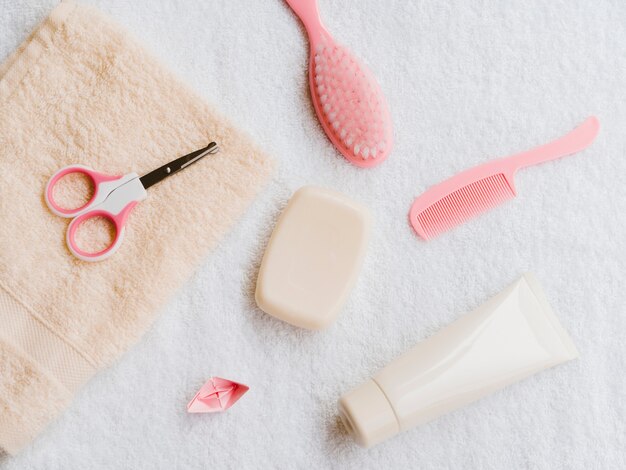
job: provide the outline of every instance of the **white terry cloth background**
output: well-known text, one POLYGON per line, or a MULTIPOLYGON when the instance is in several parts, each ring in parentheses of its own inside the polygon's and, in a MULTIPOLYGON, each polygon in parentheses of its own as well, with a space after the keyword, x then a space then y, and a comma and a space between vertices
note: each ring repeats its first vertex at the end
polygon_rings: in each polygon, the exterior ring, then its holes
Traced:
MULTIPOLYGON (((624 352, 626 289, 626 3, 615 1, 486 1, 318 0, 329 31, 371 65, 388 98, 395 125, 396 149, 385 164, 373 170, 360 170, 345 163, 328 142, 314 116, 306 81, 307 43, 301 26, 282 0, 141 0, 92 1, 131 31, 186 82, 247 132, 280 162, 276 178, 188 284, 167 307, 141 343, 85 387, 69 410, 23 453, 0 464, 3 469, 192 468, 358 468, 493 469, 622 468, 626 467, 626 361, 624 352), (397 355, 487 299, 527 270, 535 271, 560 319, 581 352, 581 359, 550 370, 367 451, 357 447, 343 434, 334 410, 339 395, 362 382, 397 355), (316 333, 296 329, 267 316, 254 307, 253 292, 257 267, 274 221, 292 192, 306 183, 338 189, 369 206, 375 217, 373 238, 361 276, 341 316, 329 330, 316 333), (544 143, 569 131, 591 114, 597 115, 603 125, 598 140, 586 152, 518 174, 519 198, 429 243, 419 241, 408 226, 406 214, 414 197, 427 187, 469 166, 544 143), (250 384, 251 391, 225 415, 186 415, 184 406, 211 373, 250 384)), ((0 60, 4 60, 55 4, 54 0, 0 1, 0 60)))

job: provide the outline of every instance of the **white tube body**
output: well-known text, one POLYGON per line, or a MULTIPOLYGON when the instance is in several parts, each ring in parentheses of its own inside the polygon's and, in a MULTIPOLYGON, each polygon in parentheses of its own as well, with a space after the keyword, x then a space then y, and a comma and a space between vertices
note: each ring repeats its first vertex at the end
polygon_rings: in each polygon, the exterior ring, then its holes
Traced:
POLYGON ((373 418, 378 424, 372 426, 364 421, 372 418, 362 405, 376 394, 371 383, 367 392, 354 391, 354 400, 347 394, 340 401, 340 408, 343 418, 360 443, 367 446, 377 443, 395 433, 429 421, 445 413, 465 405, 537 372, 579 356, 571 340, 557 320, 534 277, 528 273, 506 289, 472 312, 462 317, 395 360, 376 375, 373 380, 388 402, 396 419, 395 426, 380 424, 389 419, 379 403, 371 408, 382 410, 373 418))

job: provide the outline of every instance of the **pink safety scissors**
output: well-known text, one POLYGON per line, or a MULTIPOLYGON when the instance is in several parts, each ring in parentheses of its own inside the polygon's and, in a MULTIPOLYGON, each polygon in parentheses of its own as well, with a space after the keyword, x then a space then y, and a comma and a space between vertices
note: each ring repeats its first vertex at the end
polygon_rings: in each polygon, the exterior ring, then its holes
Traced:
POLYGON ((112 255, 120 246, 124 236, 125 225, 129 215, 135 205, 147 197, 146 189, 203 158, 207 155, 216 153, 218 149, 216 142, 211 142, 208 146, 174 160, 167 164, 160 167, 141 177, 132 172, 122 176, 111 176, 97 172, 88 167, 81 165, 71 165, 58 170, 49 180, 44 193, 46 202, 50 210, 57 215, 66 218, 74 218, 67 228, 66 241, 69 249, 74 256, 85 261, 98 261, 103 260, 112 255), (83 206, 73 209, 62 208, 54 200, 54 187, 60 179, 71 173, 81 173, 86 175, 92 180, 94 187, 94 193, 90 200, 83 206), (103 217, 109 219, 115 228, 115 238, 109 246, 100 251, 92 253, 80 249, 75 240, 76 232, 79 226, 85 221, 95 217, 103 217))

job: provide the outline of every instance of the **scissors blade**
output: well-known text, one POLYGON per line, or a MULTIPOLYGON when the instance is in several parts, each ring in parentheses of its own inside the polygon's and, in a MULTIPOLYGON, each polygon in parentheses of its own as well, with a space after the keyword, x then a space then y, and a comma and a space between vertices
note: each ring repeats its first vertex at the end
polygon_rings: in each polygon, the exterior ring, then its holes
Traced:
POLYGON ((184 156, 178 158, 160 167, 141 177, 140 180, 145 189, 147 189, 157 183, 177 172, 196 162, 206 156, 217 152, 219 148, 215 142, 211 142, 205 147, 184 156))

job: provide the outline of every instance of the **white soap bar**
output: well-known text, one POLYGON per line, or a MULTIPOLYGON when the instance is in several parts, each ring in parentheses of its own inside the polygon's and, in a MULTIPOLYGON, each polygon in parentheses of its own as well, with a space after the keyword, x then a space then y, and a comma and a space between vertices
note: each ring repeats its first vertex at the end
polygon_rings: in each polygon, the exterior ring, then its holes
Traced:
POLYGON ((338 192, 311 186, 300 189, 294 194, 281 216, 272 234, 261 265, 256 288, 256 302, 263 311, 296 326, 312 329, 320 329, 326 327, 336 318, 352 288, 360 270, 368 242, 371 223, 371 217, 366 207, 354 202, 338 192))

